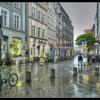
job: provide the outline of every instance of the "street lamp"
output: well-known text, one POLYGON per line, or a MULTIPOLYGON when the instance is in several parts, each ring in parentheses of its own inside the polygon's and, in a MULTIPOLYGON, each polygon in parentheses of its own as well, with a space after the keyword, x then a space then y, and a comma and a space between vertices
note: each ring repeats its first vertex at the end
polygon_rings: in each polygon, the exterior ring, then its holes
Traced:
POLYGON ((0 65, 2 65, 2 60, 1 62, 2 55, 1 51, 2 47, 1 49, 2 43, 3 33, 1 28, 2 26, 2 16, 0 16, 0 65))

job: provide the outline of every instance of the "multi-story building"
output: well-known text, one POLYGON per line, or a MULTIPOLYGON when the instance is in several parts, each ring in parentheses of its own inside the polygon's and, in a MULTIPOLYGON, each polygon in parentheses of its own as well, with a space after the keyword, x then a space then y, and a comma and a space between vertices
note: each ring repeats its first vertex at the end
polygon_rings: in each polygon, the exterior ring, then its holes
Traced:
POLYGON ((59 2, 57 5, 58 20, 57 31, 57 45, 60 57, 61 56, 72 56, 73 54, 73 26, 71 21, 69 17, 59 2))
POLYGON ((97 4, 97 9, 95 19, 95 37, 98 42, 97 41, 98 45, 96 43, 95 51, 97 55, 100 55, 100 3, 98 1, 97 4))
POLYGON ((32 60, 35 56, 35 58, 40 57, 40 55, 42 51, 45 52, 45 47, 47 43, 47 7, 45 2, 40 2, 42 3, 38 2, 30 2, 32 3, 28 2, 30 3, 26 3, 26 13, 27 11, 26 16, 26 38, 28 39, 26 39, 28 42, 29 54, 28 52, 29 58, 32 60))
POLYGON ((3 21, 2 26, 3 35, 2 48, 2 58, 6 57, 5 56, 5 53, 8 48, 10 50, 13 57, 21 57, 21 58, 25 56, 23 52, 24 50, 23 44, 25 43, 25 3, 17 2, 0 2, 0 14, 2 17, 2 23, 3 21))
POLYGON ((57 52, 56 48, 57 38, 57 18, 55 10, 55 3, 51 2, 47 2, 47 14, 48 18, 47 16, 48 29, 48 33, 47 37, 49 49, 49 54, 54 56, 55 54, 56 56, 56 50, 57 52))
POLYGON ((62 37, 61 39, 62 35, 62 22, 61 13, 60 4, 59 3, 55 3, 55 8, 57 20, 56 19, 57 22, 56 31, 57 33, 56 34, 57 38, 56 36, 57 40, 57 44, 56 42, 57 50, 57 55, 60 56, 60 50, 62 43, 62 37))
POLYGON ((86 34, 93 33, 93 30, 91 29, 85 29, 84 31, 86 34))

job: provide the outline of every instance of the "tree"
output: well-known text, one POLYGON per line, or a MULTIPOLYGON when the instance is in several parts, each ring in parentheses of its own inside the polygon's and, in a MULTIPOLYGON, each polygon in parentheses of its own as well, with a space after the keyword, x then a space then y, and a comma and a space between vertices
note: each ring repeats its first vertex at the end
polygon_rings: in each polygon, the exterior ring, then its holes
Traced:
POLYGON ((76 43, 75 44, 79 46, 81 46, 83 41, 85 40, 87 43, 87 49, 89 53, 90 49, 91 51, 94 44, 96 41, 95 37, 94 37, 93 33, 89 33, 87 34, 83 34, 77 37, 75 41, 76 43))

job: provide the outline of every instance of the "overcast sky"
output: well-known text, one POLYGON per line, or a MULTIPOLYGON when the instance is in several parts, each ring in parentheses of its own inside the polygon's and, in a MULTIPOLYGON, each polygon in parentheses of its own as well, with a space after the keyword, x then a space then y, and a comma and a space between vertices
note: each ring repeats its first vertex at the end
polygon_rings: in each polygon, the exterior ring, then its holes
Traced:
POLYGON ((94 22, 94 20, 96 12, 96 2, 91 3, 93 2, 81 2, 83 3, 79 2, 71 2, 73 3, 69 2, 61 2, 61 4, 69 16, 71 20, 74 27, 74 41, 78 35, 82 34, 84 29, 86 29, 91 28, 94 22))

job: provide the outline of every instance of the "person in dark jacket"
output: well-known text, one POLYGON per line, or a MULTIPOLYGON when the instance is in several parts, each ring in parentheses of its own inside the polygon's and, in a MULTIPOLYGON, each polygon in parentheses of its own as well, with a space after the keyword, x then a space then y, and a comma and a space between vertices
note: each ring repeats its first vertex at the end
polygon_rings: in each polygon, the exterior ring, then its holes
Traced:
POLYGON ((90 65, 91 61, 91 55, 89 54, 87 54, 87 61, 90 65))
POLYGON ((80 65, 81 67, 81 71, 82 71, 83 59, 82 55, 80 54, 78 57, 78 69, 80 65))

